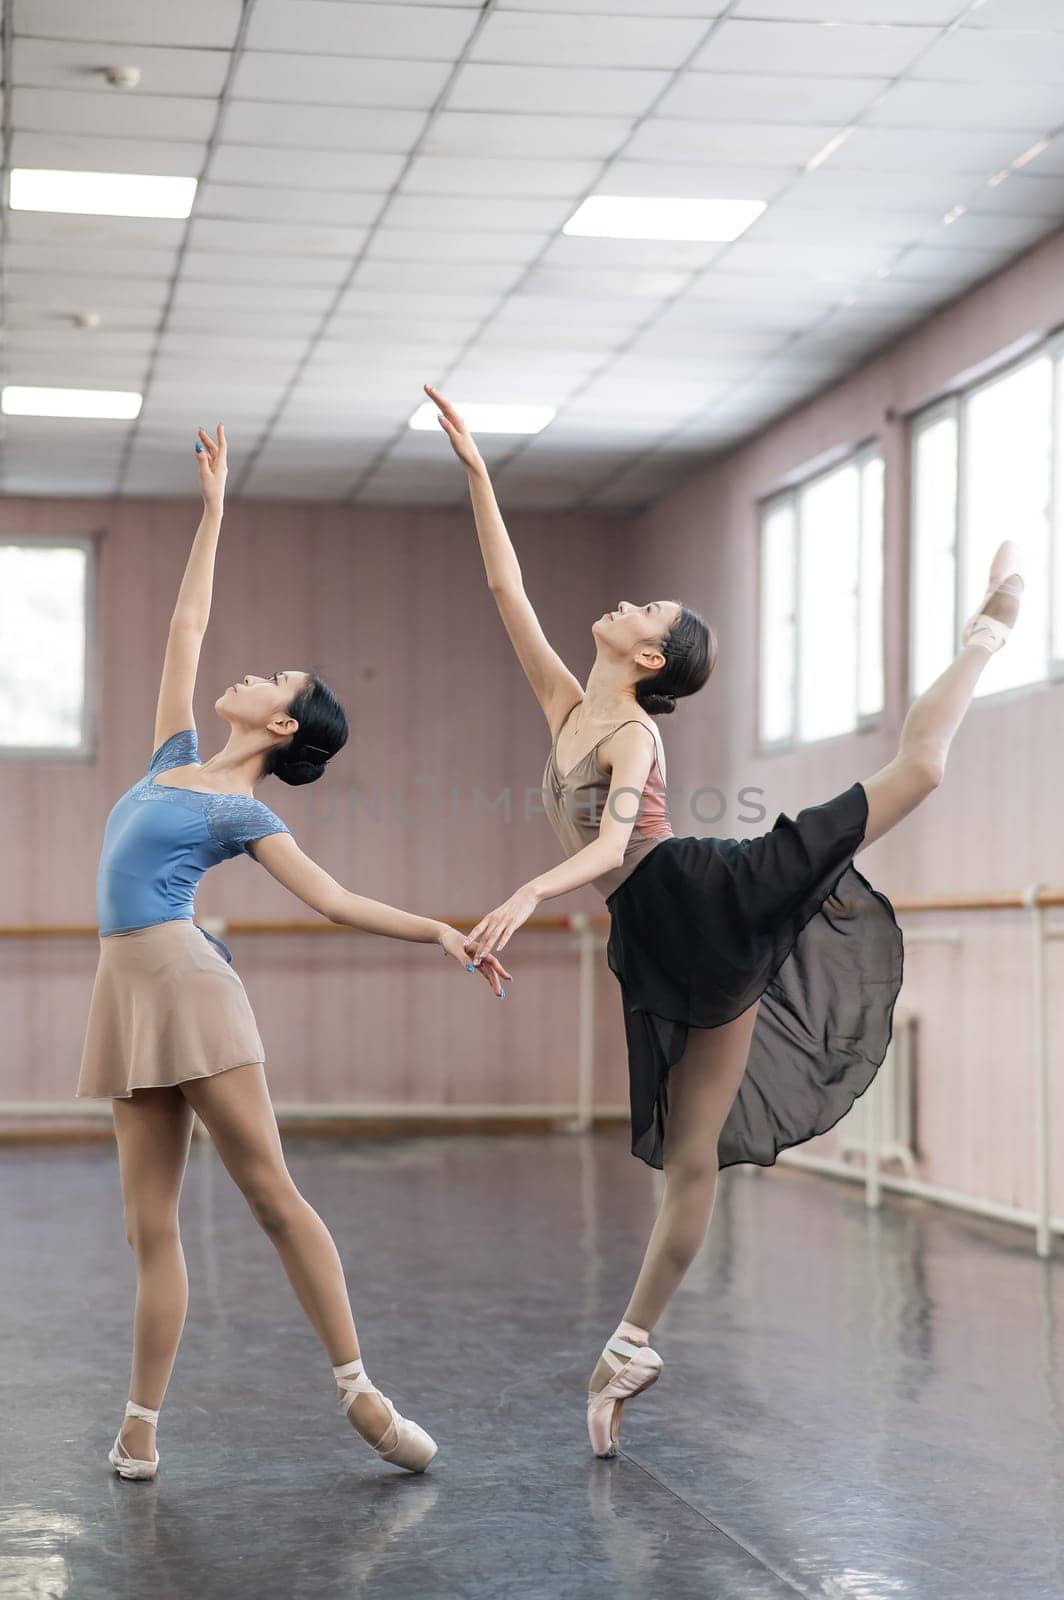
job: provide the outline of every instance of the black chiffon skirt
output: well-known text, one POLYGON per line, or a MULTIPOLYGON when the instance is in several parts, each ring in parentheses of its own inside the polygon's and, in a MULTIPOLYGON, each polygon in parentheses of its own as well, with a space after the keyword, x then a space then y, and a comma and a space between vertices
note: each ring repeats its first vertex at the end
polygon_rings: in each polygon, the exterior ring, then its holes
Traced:
POLYGON ((720 1167, 746 1162, 770 1166, 781 1151, 829 1130, 869 1086, 886 1054, 903 967, 902 936, 889 901, 852 865, 867 825, 867 796, 860 782, 832 799, 777 820, 769 833, 752 839, 670 838, 657 845, 607 901, 612 920, 607 959, 622 988, 628 1052, 633 1154, 660 1169, 668 1114, 668 1073, 684 1052, 689 1028, 715 1028, 735 1018, 760 999, 746 1072, 719 1139, 720 1167))

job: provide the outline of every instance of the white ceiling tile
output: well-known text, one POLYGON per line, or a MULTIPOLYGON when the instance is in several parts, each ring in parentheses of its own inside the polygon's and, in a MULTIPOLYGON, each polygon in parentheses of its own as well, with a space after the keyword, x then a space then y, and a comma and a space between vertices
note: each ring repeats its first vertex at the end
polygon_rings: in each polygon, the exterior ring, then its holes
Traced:
POLYGON ((1049 146, 1023 169, 1026 174, 1039 176, 1054 175, 1064 175, 1064 134, 1059 134, 1049 142, 1049 146))
POLYGON ((165 176, 198 176, 206 161, 207 145, 205 141, 180 143, 161 140, 137 140, 88 137, 82 134, 56 134, 16 131, 13 136, 11 150, 11 166, 46 168, 69 171, 117 171, 165 176))
POLYGON ((289 103, 427 110, 437 98, 451 69, 447 62, 388 60, 344 56, 287 54, 249 51, 241 55, 233 80, 233 96, 242 99, 289 103))
MULTIPOLYGON (((622 19, 633 17, 655 18, 661 15, 662 7, 658 0, 567 0, 565 12, 579 15, 597 15, 605 12, 617 18, 620 26, 622 19)), ((667 14, 672 18, 691 17, 708 21, 720 15, 727 7, 729 0, 667 0, 667 14)), ((498 11, 555 12, 559 10, 559 0, 498 0, 498 11)))
POLYGON ((191 223, 189 231, 189 248, 204 252, 282 253, 341 257, 350 262, 368 237, 366 228, 300 224, 249 222, 196 217, 191 223))
POLYGON ((241 0, 185 0, 177 7, 169 0, 93 0, 92 4, 71 5, 71 0, 14 0, 14 24, 16 35, 130 44, 187 46, 190 41, 203 48, 226 49, 235 42, 242 11, 241 0))
MULTIPOLYGON (((242 333, 213 333, 207 343, 210 360, 218 366, 227 359, 241 363, 238 371, 244 371, 261 363, 265 367, 293 366, 306 351, 306 337, 284 337, 274 334, 272 328, 264 329, 260 323, 257 329, 242 333)), ((196 352, 191 352, 188 337, 169 326, 160 337, 159 354, 175 360, 197 360, 196 352)))
MULTIPOLYGON (((199 333, 213 341, 219 335, 249 338, 262 337, 264 318, 262 310, 251 310, 241 313, 229 308, 173 308, 167 320, 167 331, 188 336, 199 333)), ((269 338, 295 338, 304 346, 320 327, 321 317, 313 313, 297 312, 275 304, 269 312, 269 338)))
POLYGON ((17 243, 50 246, 58 250, 78 251, 96 248, 119 250, 126 244, 134 248, 173 250, 179 247, 186 225, 182 220, 121 217, 22 211, 14 211, 8 214, 6 225, 7 239, 17 243))
MULTIPOLYGON (((1064 84, 1064 33, 1024 32, 1000 28, 992 30, 969 29, 955 30, 941 39, 914 68, 914 76, 939 80, 958 80, 995 86, 995 90, 1005 83, 1020 83, 1031 85, 1064 84)), ((986 103, 991 111, 996 95, 986 103)))
POLYGON ((8 349, 32 353, 46 351, 86 351, 94 359, 126 358, 133 356, 146 359, 153 352, 159 315, 151 311, 140 311, 135 319, 129 312, 119 321, 108 318, 95 330, 79 329, 47 307, 9 303, 6 343, 8 349))
POLYGON ((1001 28, 1055 30, 1064 29, 1064 16, 1058 0, 984 0, 982 4, 962 19, 962 28, 992 29, 1001 28))
POLYGON ((778 272, 784 275, 810 273, 826 281, 848 282, 874 272, 890 254, 890 249, 875 245, 816 242, 757 243, 753 240, 739 239, 722 257, 717 268, 721 272, 778 272))
POLYGON ((732 198, 768 201, 794 180, 793 169, 784 167, 724 166, 711 163, 675 163, 620 159, 613 162, 595 186, 595 194, 645 197, 732 198))
POLYGON ((672 68, 680 67, 706 33, 704 21, 686 21, 667 16, 628 17, 622 22, 610 15, 571 15, 561 8, 554 12, 498 11, 491 15, 474 43, 470 59, 480 62, 549 65, 565 68, 582 67, 672 68))
MULTIPOLYGON (((96 89, 103 97, 116 98, 128 92, 107 85, 101 69, 111 63, 102 59, 99 44, 24 38, 18 40, 13 55, 13 84, 59 90, 96 89)), ((201 97, 216 97, 222 93, 229 62, 228 52, 186 47, 180 49, 139 47, 136 62, 142 74, 134 95, 159 95, 201 97)))
POLYGON ((404 158, 401 154, 275 148, 263 146, 222 143, 214 148, 210 170, 211 183, 285 185, 299 188, 310 181, 316 190, 352 192, 381 195, 393 187, 403 167, 404 158))
POLYGON ((941 215, 953 207, 968 190, 973 179, 948 172, 911 170, 893 171, 851 170, 836 169, 830 160, 821 167, 801 175, 787 192, 786 201, 799 206, 847 214, 850 209, 874 206, 881 210, 908 210, 914 207, 929 207, 941 215))
POLYGON ((186 497, 194 493, 185 466, 175 461, 158 462, 152 455, 143 456, 134 450, 123 480, 123 493, 128 496, 160 498, 186 497))
POLYGON ((737 73, 688 72, 669 90, 656 109, 656 116, 707 120, 718 124, 723 122, 775 124, 847 123, 856 119, 888 85, 889 79, 857 77, 801 77, 789 74, 761 75, 737 73))
POLYGON ((795 124, 763 125, 652 117, 637 128, 625 150, 626 159, 639 161, 714 162, 723 165, 764 167, 768 165, 785 166, 796 172, 839 131, 836 124, 810 126, 795 124))
POLYGON ((487 157, 463 159, 433 156, 417 156, 400 185, 403 194, 481 196, 507 196, 527 198, 576 198, 589 189, 600 171, 600 163, 593 161, 506 159, 487 157))
POLYGON ((367 259, 403 261, 435 260, 441 262, 507 262, 522 263, 532 259, 543 248, 545 233, 455 233, 397 229, 385 226, 377 229, 367 251, 367 259))
MULTIPOLYGON (((768 304, 778 300, 780 293, 779 277, 773 274, 760 275, 750 272, 726 274, 715 267, 696 278, 688 291, 688 300, 711 300, 768 304)), ((810 310, 818 306, 827 306, 837 303, 843 293, 837 285, 820 282, 814 279, 795 276, 788 287, 788 300, 798 300, 802 306, 810 310)))
POLYGON ((946 25, 957 19, 969 6, 971 0, 738 0, 734 14, 743 17, 820 22, 827 20, 838 23, 851 22, 868 24, 887 23, 910 23, 928 25, 946 25))
POLYGON ((601 297, 591 300, 579 297, 543 297, 518 293, 509 298, 499 310, 497 322, 531 326, 534 336, 542 340, 542 328, 591 330, 597 327, 611 330, 620 336, 629 332, 646 318, 646 306, 627 298, 611 300, 601 297))
POLYGON ((84 353, 71 353, 64 356, 61 352, 9 350, 5 359, 5 383, 35 386, 114 389, 121 391, 139 390, 147 375, 147 361, 142 357, 92 357, 84 353))
POLYGON ((59 498, 109 496, 117 489, 116 465, 68 465, 61 482, 57 481, 54 468, 37 471, 21 471, 16 464, 8 463, 3 467, 3 485, 5 493, 14 496, 46 496, 59 498))
POLYGON ((555 266, 545 265, 532 268, 522 285, 522 292, 527 295, 564 296, 585 295, 591 297, 606 296, 613 299, 630 296, 639 299, 662 300, 678 294, 691 282, 693 270, 689 268, 677 271, 633 268, 626 270, 613 268, 606 270, 588 265, 584 270, 568 264, 555 266))
POLYGON ((218 283, 193 280, 183 276, 175 286, 174 307, 183 310, 228 310, 254 312, 262 318, 276 310, 280 302, 286 312, 324 315, 333 302, 335 291, 330 287, 293 284, 287 285, 282 298, 273 285, 246 283, 218 283))
MULTIPOLYGON (((197 199, 197 218, 270 221, 283 217, 286 225, 304 222, 340 225, 368 225, 374 223, 382 208, 385 198, 380 194, 368 194, 315 187, 283 188, 257 184, 245 186, 225 183, 208 182, 201 189, 197 199)), ((308 172, 308 176, 318 177, 317 172, 308 172)))
POLYGON ((827 75, 892 77, 904 72, 916 56, 940 35, 938 28, 913 26, 893 27, 858 25, 825 26, 822 22, 795 22, 732 20, 725 20, 713 33, 693 64, 696 68, 720 72, 777 72, 819 76, 827 75))
POLYGON ((448 108, 457 111, 539 113, 546 112, 576 116, 590 112, 596 115, 643 115, 670 79, 667 72, 637 69, 620 70, 474 64, 463 65, 448 96, 448 108))
POLYGON ((342 257, 312 257, 293 255, 257 255, 253 253, 230 253, 218 250, 207 251, 190 248, 182 259, 182 274, 185 279, 258 285, 264 283, 272 285, 301 284, 336 288, 350 271, 350 261, 342 257))
POLYGON ((685 348, 720 348, 721 341, 740 337, 767 339, 778 344, 784 335, 802 330, 819 311, 811 311, 809 306, 780 294, 774 301, 742 302, 719 299, 697 300, 686 298, 665 308, 653 331, 657 340, 663 342, 674 336, 682 342, 689 341, 685 348))
POLYGON ((942 173, 972 174, 984 178, 1022 153, 1023 141, 1015 132, 999 131, 923 129, 919 130, 879 127, 858 127, 828 159, 833 170, 850 169, 903 172, 932 170, 942 173))
POLYGON ((487 205, 481 197, 431 196, 433 195, 398 195, 388 206, 387 225, 394 228, 481 232, 551 232, 559 229, 572 213, 574 203, 568 200, 495 197, 487 205))
POLYGON ((398 289, 393 293, 352 289, 344 295, 340 309, 342 313, 331 318, 330 329, 334 337, 355 337, 362 331, 391 326, 397 333, 409 328, 409 337, 413 337, 415 328, 424 337, 430 329, 438 329, 441 337, 460 337, 474 330, 484 315, 486 298, 483 294, 466 296, 458 292, 452 295, 398 289))
POLYGON ((999 268, 1009 252, 989 251, 952 248, 920 244, 907 252, 892 266, 892 277, 901 281, 912 280, 949 283, 959 293, 970 285, 999 268))
POLYGON ((846 246, 901 246, 915 241, 941 225, 942 212, 935 208, 887 211, 858 209, 832 211, 804 207, 784 198, 765 213, 742 235, 745 241, 761 243, 834 241, 846 246))
POLYGON ((711 241, 648 240, 636 239, 610 239, 576 236, 560 236, 549 245, 544 257, 544 264, 559 267, 571 266, 577 270, 635 267, 657 270, 694 272, 708 265, 728 247, 711 241))
POLYGON ((946 243, 950 248, 1022 252, 1057 230, 1061 224, 1061 213, 1051 219, 1044 216, 1017 216, 999 212, 986 214, 968 211, 949 225, 940 227, 935 236, 930 236, 924 241, 929 244, 946 243))
MULTIPOLYGON (((134 298, 164 293, 176 267, 178 250, 162 250, 78 248, 76 260, 76 272, 56 272, 63 264, 50 243, 22 243, 11 241, 3 254, 9 273, 32 274, 46 283, 51 276, 71 289, 84 280, 84 291, 93 295, 118 300, 128 291, 134 298), (142 279, 152 280, 146 285, 140 283, 142 279)), ((26 293, 32 293, 32 283, 26 283, 26 293)))
POLYGON ((217 116, 217 100, 170 96, 124 95, 25 88, 14 88, 10 95, 13 123, 19 130, 166 141, 203 141, 210 137, 217 116))
POLYGON ((361 109, 344 106, 316 104, 292 105, 266 103, 236 98, 227 103, 222 128, 225 142, 318 151, 345 151, 405 153, 417 138, 425 123, 424 112, 389 109, 361 109))
POLYGON ((494 296, 503 293, 517 281, 523 269, 520 263, 490 263, 474 261, 463 264, 460 275, 447 277, 433 260, 393 261, 366 260, 360 263, 352 280, 351 290, 354 297, 366 290, 396 297, 409 291, 446 297, 451 293, 471 299, 476 294, 494 296))
POLYGON ((605 159, 614 153, 631 132, 632 118, 468 113, 446 110, 437 116, 427 134, 423 148, 423 154, 458 158, 482 156, 486 151, 496 158, 514 156, 525 159, 533 150, 538 159, 605 159))
POLYGON ((394 5, 345 3, 340 5, 333 0, 258 0, 251 14, 246 43, 249 50, 318 53, 355 56, 453 60, 460 54, 477 21, 475 14, 452 7, 409 6, 397 11, 394 5))
POLYGON ((367 354, 385 354, 398 365, 433 371, 440 371, 457 357, 466 341, 465 336, 433 340, 413 337, 405 343, 398 333, 386 331, 378 334, 373 324, 360 325, 356 333, 334 335, 336 323, 346 319, 331 319, 322 336, 308 359, 305 371, 342 365, 350 366, 353 347, 367 354))
POLYGON ((1033 176, 1021 171, 1012 173, 1006 181, 995 186, 985 184, 967 195, 966 203, 973 213, 1008 213, 1012 215, 1064 219, 1064 174, 1033 176))
POLYGON ((1032 137, 1064 119, 1064 85, 1049 87, 1001 83, 988 92, 987 86, 971 83, 928 82, 911 80, 896 84, 868 114, 867 125, 944 130, 971 128, 985 132, 1000 129, 1024 130, 1032 137))

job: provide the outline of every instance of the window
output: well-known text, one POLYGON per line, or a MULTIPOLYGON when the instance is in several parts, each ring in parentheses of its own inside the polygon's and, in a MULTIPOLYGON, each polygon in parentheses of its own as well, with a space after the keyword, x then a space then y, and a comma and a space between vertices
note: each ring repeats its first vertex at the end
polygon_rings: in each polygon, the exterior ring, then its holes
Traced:
POLYGON ((911 690, 920 694, 954 657, 963 627, 984 596, 991 557, 1002 539, 1011 538, 1025 547, 1027 584, 1020 618, 1007 649, 992 657, 975 692, 982 696, 1045 680, 1064 651, 1064 584, 1060 553, 1053 559, 1054 529, 1059 553, 1062 517, 1054 509, 1054 477, 1060 494, 1062 365, 1059 353, 1050 346, 1015 368, 924 414, 914 422, 912 441, 911 690))
POLYGON ((764 504, 761 521, 760 688, 759 722, 761 743, 766 747, 813 741, 854 730, 876 716, 883 706, 882 618, 884 478, 882 457, 866 450, 849 461, 764 504))
POLYGON ((91 577, 91 544, 88 540, 0 542, 0 753, 77 753, 88 744, 88 720, 86 699, 88 626, 91 577))

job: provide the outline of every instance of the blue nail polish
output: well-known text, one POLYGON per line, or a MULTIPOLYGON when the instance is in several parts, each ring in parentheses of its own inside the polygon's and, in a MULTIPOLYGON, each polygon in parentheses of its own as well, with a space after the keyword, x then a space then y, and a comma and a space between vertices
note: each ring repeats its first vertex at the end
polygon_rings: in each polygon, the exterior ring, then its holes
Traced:
POLYGON ((203 445, 198 439, 195 444, 195 450, 198 454, 203 452, 203 445))
POLYGON ((476 970, 472 962, 466 964, 465 971, 472 973, 476 970))
POLYGON ((499 997, 501 999, 505 999, 507 993, 505 989, 501 989, 499 997))

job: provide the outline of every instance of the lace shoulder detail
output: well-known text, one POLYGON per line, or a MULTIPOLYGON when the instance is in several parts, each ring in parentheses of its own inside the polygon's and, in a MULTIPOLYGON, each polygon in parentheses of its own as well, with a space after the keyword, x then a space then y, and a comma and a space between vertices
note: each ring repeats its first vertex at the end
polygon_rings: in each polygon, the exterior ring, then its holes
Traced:
POLYGON ((291 833, 287 825, 262 802, 251 796, 220 794, 205 797, 204 813, 208 829, 213 839, 234 855, 246 850, 252 841, 277 833, 291 833))
POLYGON ((191 729, 178 732, 170 736, 153 754, 147 770, 148 775, 152 776, 172 768, 198 763, 198 742, 196 730, 191 729))

